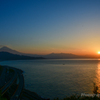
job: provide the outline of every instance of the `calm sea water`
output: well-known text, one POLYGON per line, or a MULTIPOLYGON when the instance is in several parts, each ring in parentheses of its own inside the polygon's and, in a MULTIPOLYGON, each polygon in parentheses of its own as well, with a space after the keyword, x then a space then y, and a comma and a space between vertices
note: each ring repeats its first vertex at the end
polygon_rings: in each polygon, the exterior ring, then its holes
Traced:
MULTIPOLYGON (((7 65, 18 68, 22 69, 25 73, 24 72, 25 84, 25 88, 37 93, 38 94, 43 97, 45 98, 49 98, 51 99, 59 97, 59 98, 63 98, 70 95, 75 94, 88 93, 92 93, 93 89, 93 83, 95 82, 100 89, 100 60, 68 60, 64 59, 54 60, 46 59, 44 60, 29 60, 9 61, 0 62, 0 65, 7 65)), ((100 93, 100 90, 99 91, 100 93)))

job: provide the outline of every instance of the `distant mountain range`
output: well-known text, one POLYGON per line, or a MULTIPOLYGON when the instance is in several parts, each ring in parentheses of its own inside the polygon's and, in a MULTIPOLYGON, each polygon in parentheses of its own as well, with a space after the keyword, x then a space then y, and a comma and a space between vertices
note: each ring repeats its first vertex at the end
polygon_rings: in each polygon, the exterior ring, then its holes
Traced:
POLYGON ((0 60, 26 60, 39 59, 44 59, 44 58, 39 56, 37 57, 28 56, 28 54, 22 53, 15 50, 9 48, 5 46, 1 48, 0 49, 0 60))
POLYGON ((0 52, 8 52, 13 54, 17 54, 21 55, 25 53, 22 53, 15 50, 9 48, 5 46, 1 48, 0 47, 0 52))
MULTIPOLYGON (((19 59, 35 59, 35 58, 41 58, 42 59, 42 58, 47 58, 47 59, 74 59, 77 58, 78 59, 78 58, 98 58, 96 56, 84 55, 84 56, 82 56, 81 55, 79 56, 79 55, 75 55, 70 53, 52 53, 47 55, 37 55, 37 54, 25 54, 25 53, 22 53, 15 50, 9 48, 5 46, 4 47, 0 48, 0 52, 2 52, 1 54, 3 54, 3 51, 5 54, 10 55, 11 60, 13 57, 16 56, 14 59, 18 59, 19 58, 19 59), (9 54, 7 54, 7 51, 9 54), (19 57, 18 57, 19 56, 19 57), (11 57, 12 57, 12 58, 11 57)), ((4 55, 3 55, 4 56, 4 55)), ((7 57, 7 56, 6 56, 7 57)), ((7 59, 8 59, 8 58, 7 59)))
POLYGON ((73 54, 65 53, 50 53, 52 54, 45 55, 42 57, 53 59, 66 59, 75 58, 79 58, 79 56, 73 54))
POLYGON ((99 57, 88 55, 83 55, 85 56, 79 55, 77 55, 69 53, 52 53, 47 55, 41 56, 43 57, 51 59, 78 59, 82 58, 80 59, 84 58, 82 59, 87 58, 97 58, 99 57))
POLYGON ((21 55, 9 53, 10 52, 2 52, 4 51, 0 52, 0 61, 7 60, 27 60, 40 59, 45 59, 42 57, 33 57, 21 55))

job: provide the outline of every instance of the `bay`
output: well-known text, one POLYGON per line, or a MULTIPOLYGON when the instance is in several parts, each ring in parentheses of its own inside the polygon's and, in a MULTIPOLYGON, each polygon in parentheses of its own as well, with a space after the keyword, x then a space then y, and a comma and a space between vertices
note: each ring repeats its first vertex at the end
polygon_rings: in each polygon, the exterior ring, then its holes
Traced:
POLYGON ((43 59, 39 60, 22 60, 10 61, 6 61, 0 62, 0 65, 6 65, 21 69, 25 72, 24 74, 25 84, 25 88, 32 91, 37 93, 38 94, 42 97, 46 98, 50 98, 51 100, 58 97, 59 98, 63 98, 67 96, 69 96, 73 94, 89 93, 92 94, 93 88, 93 83, 97 83, 96 84, 99 88, 99 93, 100 91, 100 60, 98 59, 43 59))

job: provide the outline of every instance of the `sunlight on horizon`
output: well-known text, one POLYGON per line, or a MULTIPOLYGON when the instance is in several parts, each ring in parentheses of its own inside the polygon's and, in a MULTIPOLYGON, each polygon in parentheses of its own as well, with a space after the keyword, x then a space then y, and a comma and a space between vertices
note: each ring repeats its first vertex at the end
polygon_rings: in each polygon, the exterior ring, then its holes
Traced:
POLYGON ((100 51, 98 51, 98 54, 100 54, 100 51))

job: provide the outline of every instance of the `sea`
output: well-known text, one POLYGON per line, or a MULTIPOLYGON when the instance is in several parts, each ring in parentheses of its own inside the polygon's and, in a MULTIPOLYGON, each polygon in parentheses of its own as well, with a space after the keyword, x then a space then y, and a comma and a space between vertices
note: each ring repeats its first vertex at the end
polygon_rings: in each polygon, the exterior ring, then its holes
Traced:
POLYGON ((93 94, 93 85, 94 83, 98 86, 99 90, 98 90, 100 93, 100 59, 40 59, 36 60, 24 60, 8 61, 4 61, 0 62, 0 65, 6 65, 21 69, 22 70, 24 71, 23 75, 24 75, 25 84, 25 88, 31 91, 35 92, 39 95, 44 98, 50 98, 50 100, 52 100, 57 97, 61 99, 67 97, 65 96, 75 95, 73 94, 81 95, 81 93, 84 93, 93 94))

